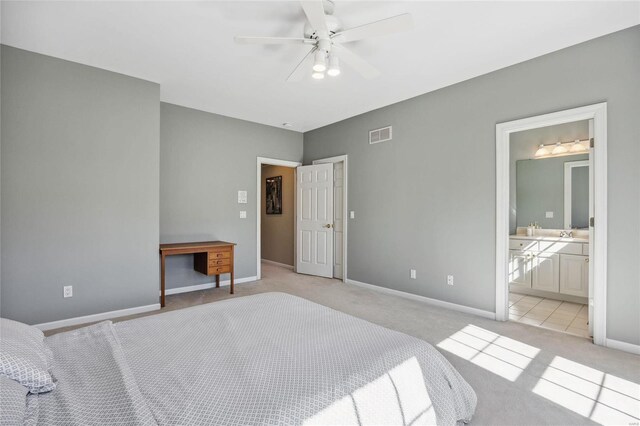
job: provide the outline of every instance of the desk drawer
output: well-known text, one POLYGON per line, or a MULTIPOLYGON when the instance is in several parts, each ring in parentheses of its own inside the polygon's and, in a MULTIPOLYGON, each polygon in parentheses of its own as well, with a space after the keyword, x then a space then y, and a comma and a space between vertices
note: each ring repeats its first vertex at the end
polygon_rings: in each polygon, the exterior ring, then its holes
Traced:
POLYGON ((209 267, 217 266, 221 266, 230 265, 230 259, 228 258, 222 258, 220 259, 210 259, 208 263, 209 267))
POLYGON ((218 246, 216 247, 209 247, 208 250, 210 252, 229 252, 232 250, 232 246, 218 246))
POLYGON ((210 261, 218 259, 230 259, 231 255, 231 253, 228 249, 227 251, 219 251, 209 252, 208 255, 208 260, 210 261))
POLYGON ((228 273, 232 270, 230 265, 224 265, 222 266, 209 266, 208 271, 208 275, 215 275, 219 274, 228 273))

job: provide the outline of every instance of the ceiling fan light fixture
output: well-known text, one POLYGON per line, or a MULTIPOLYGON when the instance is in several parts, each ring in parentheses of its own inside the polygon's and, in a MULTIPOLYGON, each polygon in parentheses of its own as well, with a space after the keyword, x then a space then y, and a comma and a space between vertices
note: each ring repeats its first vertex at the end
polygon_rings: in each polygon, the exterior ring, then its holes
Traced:
POLYGON ((312 72, 312 78, 319 80, 324 79, 325 75, 324 72, 319 72, 316 71, 312 72))
POLYGON ((327 73, 328 75, 333 77, 338 76, 341 72, 339 64, 339 60, 337 56, 333 54, 329 56, 329 67, 327 73))
POLYGON ((326 55, 324 51, 322 50, 318 50, 315 54, 314 64, 313 66, 313 70, 319 73, 323 73, 327 68, 326 63, 326 55))

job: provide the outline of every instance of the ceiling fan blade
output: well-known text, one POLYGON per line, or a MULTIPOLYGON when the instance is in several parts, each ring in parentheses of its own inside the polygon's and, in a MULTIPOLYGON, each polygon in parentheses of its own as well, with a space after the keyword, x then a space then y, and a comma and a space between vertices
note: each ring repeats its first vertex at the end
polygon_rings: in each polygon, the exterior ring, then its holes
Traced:
POLYGON ((413 22, 411 14, 408 13, 388 18, 367 24, 342 31, 335 34, 332 39, 340 43, 345 43, 378 36, 386 35, 409 30, 413 28, 413 22))
POLYGON ((242 44, 314 44, 315 40, 303 38, 283 37, 263 37, 241 36, 237 36, 233 38, 237 43, 242 44))
POLYGON ((343 46, 336 44, 332 45, 332 51, 336 53, 340 60, 346 63, 364 77, 368 79, 372 79, 380 75, 379 71, 359 56, 343 46))
POLYGON ((311 72, 311 62, 313 55, 317 49, 317 47, 313 47, 304 57, 295 68, 288 77, 286 81, 289 82, 296 82, 300 81, 303 77, 305 72, 311 72))
POLYGON ((313 1, 302 1, 300 2, 306 16, 312 28, 318 32, 322 32, 328 35, 328 32, 324 10, 324 8, 322 0, 317 0, 313 1))

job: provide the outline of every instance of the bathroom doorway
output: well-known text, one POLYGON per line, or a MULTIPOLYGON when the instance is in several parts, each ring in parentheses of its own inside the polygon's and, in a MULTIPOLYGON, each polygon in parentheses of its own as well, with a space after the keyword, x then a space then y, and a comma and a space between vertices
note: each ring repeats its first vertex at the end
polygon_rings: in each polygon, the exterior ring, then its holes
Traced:
POLYGON ((605 335, 606 255, 606 227, 602 226, 606 216, 606 182, 601 178, 606 177, 606 103, 496 125, 497 127, 498 178, 496 276, 496 319, 509 320, 588 338, 593 337, 596 344, 605 344, 605 335), (599 220, 598 227, 594 227, 596 216, 599 220))

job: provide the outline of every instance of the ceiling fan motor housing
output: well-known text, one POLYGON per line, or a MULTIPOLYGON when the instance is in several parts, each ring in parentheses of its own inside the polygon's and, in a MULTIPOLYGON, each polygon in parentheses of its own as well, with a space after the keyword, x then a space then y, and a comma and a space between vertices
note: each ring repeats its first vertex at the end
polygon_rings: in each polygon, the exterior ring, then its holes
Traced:
MULTIPOLYGON (((342 24, 338 18, 332 15, 326 15, 325 20, 326 18, 326 24, 329 32, 329 36, 342 30, 342 24)), ((317 34, 315 29, 311 27, 307 21, 304 27, 304 34, 305 38, 317 38, 317 34)))

